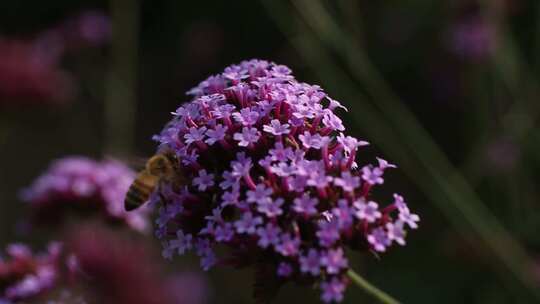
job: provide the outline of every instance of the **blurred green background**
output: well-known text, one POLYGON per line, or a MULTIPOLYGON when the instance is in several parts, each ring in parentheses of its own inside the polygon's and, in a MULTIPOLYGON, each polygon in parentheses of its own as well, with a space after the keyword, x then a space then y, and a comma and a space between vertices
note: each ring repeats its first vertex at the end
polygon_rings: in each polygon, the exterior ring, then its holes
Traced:
MULTIPOLYGON (((155 146, 151 139, 171 117, 170 112, 189 99, 183 93, 209 75, 220 72, 227 65, 251 58, 266 59, 290 66, 299 80, 318 84, 350 109, 344 118, 351 134, 372 142, 371 151, 400 165, 387 180, 388 187, 405 195, 422 220, 420 229, 410 234, 406 247, 394 248, 378 259, 369 254, 352 253, 356 271, 404 303, 540 303, 540 124, 539 84, 540 70, 540 2, 532 0, 380 1, 349 0, 237 1, 128 1, 7 0, 0 2, 0 40, 34 40, 66 20, 89 10, 109 16, 113 35, 100 44, 76 48, 60 58, 56 67, 69 74, 70 88, 62 103, 24 102, 11 95, 0 101, 0 245, 17 239, 25 209, 17 197, 18 190, 27 185, 54 159, 71 154, 130 159, 152 155, 155 146)), ((220 268, 210 271, 210 303, 251 303, 251 272, 220 268)), ((276 299, 276 303, 317 302, 318 293, 309 289, 287 286, 276 299)), ((351 285, 343 303, 373 303, 364 293, 351 285)), ((189 257, 170 266, 176 269, 198 269, 197 263, 189 257)))

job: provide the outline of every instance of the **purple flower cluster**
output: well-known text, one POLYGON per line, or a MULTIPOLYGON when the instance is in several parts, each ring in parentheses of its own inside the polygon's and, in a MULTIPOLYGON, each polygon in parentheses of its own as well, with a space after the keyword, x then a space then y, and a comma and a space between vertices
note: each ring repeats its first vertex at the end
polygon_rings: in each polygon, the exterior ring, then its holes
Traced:
POLYGON ((22 199, 29 203, 37 221, 47 221, 58 222, 62 215, 67 210, 78 212, 84 215, 88 213, 98 213, 108 220, 124 222, 130 227, 138 231, 143 231, 147 229, 147 209, 143 208, 139 211, 127 213, 124 209, 124 197, 135 176, 134 172, 122 164, 111 160, 99 162, 83 157, 66 157, 52 163, 50 167, 44 174, 37 178, 30 187, 22 191, 22 199))
POLYGON ((47 252, 43 254, 33 254, 27 246, 20 244, 12 244, 7 247, 6 252, 7 256, 5 260, 0 260, 0 303, 3 301, 18 301, 31 299, 53 288, 59 279, 59 269, 58 265, 62 251, 62 246, 58 243, 51 243, 48 248, 47 252))
POLYGON ((376 164, 359 164, 358 151, 369 143, 344 134, 345 128, 335 111, 346 110, 339 102, 330 98, 320 87, 296 81, 288 67, 261 60, 250 60, 226 68, 222 74, 210 77, 187 93, 193 96, 193 101, 181 106, 173 113, 174 117, 155 139, 160 143, 158 151, 176 154, 182 174, 191 184, 166 184, 151 199, 153 205, 159 206, 156 234, 163 242, 163 254, 167 259, 193 249, 201 258, 201 267, 206 270, 216 264, 230 263, 239 252, 263 258, 266 265, 273 265, 275 280, 317 283, 322 292, 321 299, 326 302, 341 301, 348 281, 345 274, 349 264, 344 252, 346 247, 383 252, 394 243, 405 245, 406 228, 417 228, 418 216, 410 211, 402 196, 395 194, 392 202, 383 206, 371 197, 373 187, 384 184, 384 172, 396 166, 378 157, 376 164), (213 249, 219 244, 228 245, 235 252, 231 257, 219 259, 213 249))

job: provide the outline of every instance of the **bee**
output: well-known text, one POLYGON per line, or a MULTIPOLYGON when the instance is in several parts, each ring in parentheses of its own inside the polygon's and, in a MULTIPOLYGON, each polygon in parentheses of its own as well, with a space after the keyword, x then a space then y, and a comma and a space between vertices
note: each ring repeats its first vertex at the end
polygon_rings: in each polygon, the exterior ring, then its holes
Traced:
POLYGON ((175 182, 183 178, 178 174, 176 157, 171 153, 161 153, 153 156, 147 161, 144 169, 138 173, 135 179, 131 185, 125 197, 124 206, 126 211, 131 211, 137 209, 147 201, 154 190, 163 182, 175 182))

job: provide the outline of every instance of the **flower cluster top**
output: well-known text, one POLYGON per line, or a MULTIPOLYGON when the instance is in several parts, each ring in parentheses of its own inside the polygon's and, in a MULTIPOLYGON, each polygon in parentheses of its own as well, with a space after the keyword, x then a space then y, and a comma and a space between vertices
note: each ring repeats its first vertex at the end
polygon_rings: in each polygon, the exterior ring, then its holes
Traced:
MULTIPOLYGON (((192 249, 201 257, 201 267, 206 270, 216 264, 254 264, 265 283, 255 282, 259 290, 273 280, 282 283, 288 281, 315 283, 321 290, 321 298, 324 302, 341 301, 347 284, 345 273, 348 268, 345 247, 383 252, 394 243, 405 245, 406 228, 416 228, 419 217, 411 212, 402 196, 395 194, 389 203, 376 202, 371 195, 373 188, 384 183, 383 174, 394 165, 380 158, 373 164, 364 164, 359 154, 368 143, 345 134, 345 127, 335 111, 347 110, 318 86, 297 82, 288 67, 261 60, 250 60, 226 68, 222 74, 212 76, 188 92, 194 100, 177 108, 172 119, 155 139, 160 143, 158 152, 176 154, 178 161, 178 172, 189 184, 166 182, 151 197, 152 204, 160 206, 156 234, 162 241, 167 259, 192 249), (214 250, 219 243, 233 249, 230 256, 218 258, 214 250)), ((255 289, 258 295, 263 296, 266 292, 255 289)))
POLYGON ((45 173, 36 179, 33 184, 22 192, 22 199, 29 202, 37 221, 45 221, 49 220, 56 222, 66 214, 65 210, 76 211, 83 214, 98 212, 108 220, 124 222, 131 228, 140 231, 147 229, 147 210, 143 209, 139 211, 129 213, 124 210, 124 197, 135 176, 133 171, 119 162, 109 160, 98 162, 88 158, 71 156, 55 161, 45 173))

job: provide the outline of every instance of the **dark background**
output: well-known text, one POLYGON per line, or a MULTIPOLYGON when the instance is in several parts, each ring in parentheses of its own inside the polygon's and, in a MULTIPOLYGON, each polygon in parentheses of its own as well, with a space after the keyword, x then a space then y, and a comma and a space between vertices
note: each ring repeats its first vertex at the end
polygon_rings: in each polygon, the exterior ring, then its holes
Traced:
MULTIPOLYGON (((18 103, 13 97, 0 108, 0 241, 3 245, 21 238, 17 230, 26 208, 17 198, 18 191, 29 184, 54 159, 74 154, 99 158, 114 157, 126 160, 152 155, 155 146, 150 137, 159 132, 179 104, 189 100, 183 93, 211 74, 221 72, 225 66, 249 58, 262 58, 290 66, 299 80, 320 84, 330 95, 350 108, 344 117, 350 133, 373 143, 365 158, 377 154, 400 165, 386 180, 388 191, 402 192, 422 219, 420 229, 409 234, 407 247, 393 248, 379 259, 369 254, 352 253, 356 270, 381 288, 406 303, 534 303, 540 286, 540 195, 539 191, 540 141, 539 130, 540 4, 534 0, 456 1, 258 1, 52 1, 5 0, 0 3, 0 38, 28 40, 81 12, 94 9, 112 17, 112 38, 101 46, 81 48, 62 57, 59 66, 70 73, 77 89, 62 105, 18 103)), ((211 303, 251 303, 251 272, 221 268, 210 271, 211 303)), ((275 302, 317 301, 317 291, 287 286, 275 302)), ((351 285, 343 303, 371 303, 362 291, 351 285)), ((169 267, 180 270, 199 268, 190 257, 169 267)))

